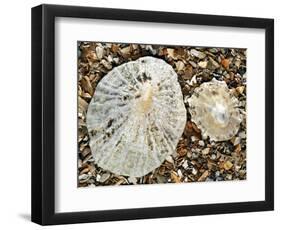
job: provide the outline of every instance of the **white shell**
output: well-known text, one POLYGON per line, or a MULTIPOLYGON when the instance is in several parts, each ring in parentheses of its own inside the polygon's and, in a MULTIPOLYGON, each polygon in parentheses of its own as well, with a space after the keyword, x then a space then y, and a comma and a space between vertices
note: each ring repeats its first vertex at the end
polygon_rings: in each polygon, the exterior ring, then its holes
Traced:
POLYGON ((189 107, 189 111, 192 117, 191 120, 201 129, 202 137, 205 138, 210 137, 210 140, 219 141, 223 141, 228 140, 235 136, 239 129, 241 121, 241 116, 238 107, 238 101, 236 97, 231 94, 229 89, 224 81, 219 81, 214 78, 209 82, 203 83, 198 87, 194 91, 193 95, 188 99, 189 107))
POLYGON ((183 101, 183 97, 180 86, 177 79, 177 75, 169 64, 160 59, 149 57, 142 57, 137 60, 126 63, 116 67, 100 80, 96 88, 95 93, 89 105, 87 116, 87 126, 90 139, 90 146, 95 162, 102 168, 110 171, 116 174, 134 177, 140 177, 150 172, 161 165, 165 158, 173 153, 182 134, 186 123, 186 110, 183 101))

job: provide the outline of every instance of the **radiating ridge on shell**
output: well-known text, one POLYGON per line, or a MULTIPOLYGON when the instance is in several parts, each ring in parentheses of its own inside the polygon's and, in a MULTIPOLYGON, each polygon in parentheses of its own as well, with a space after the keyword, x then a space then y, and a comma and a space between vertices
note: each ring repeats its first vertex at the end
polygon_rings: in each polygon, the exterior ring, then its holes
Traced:
POLYGON ((242 119, 238 107, 238 101, 236 97, 231 94, 229 89, 224 81, 219 81, 214 78, 209 82, 203 83, 195 89, 193 94, 188 100, 189 106, 189 110, 191 115, 191 119, 198 127, 201 131, 202 137, 205 138, 210 137, 210 140, 219 141, 223 141, 228 140, 235 136, 239 129, 242 119))
POLYGON ((102 168, 110 171, 116 174, 137 177, 145 175, 161 165, 167 156, 173 153, 182 134, 186 123, 186 111, 180 86, 177 79, 177 75, 171 66, 161 59, 150 57, 143 57, 133 61, 129 62, 116 67, 112 70, 98 83, 93 97, 88 108, 86 121, 90 140, 90 146, 95 162, 102 168))

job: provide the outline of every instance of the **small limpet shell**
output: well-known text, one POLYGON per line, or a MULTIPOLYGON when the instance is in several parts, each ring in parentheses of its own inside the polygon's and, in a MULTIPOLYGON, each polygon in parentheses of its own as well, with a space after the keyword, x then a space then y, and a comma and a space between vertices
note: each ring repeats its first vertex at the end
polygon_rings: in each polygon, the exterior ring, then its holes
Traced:
POLYGON ((203 83, 193 91, 195 92, 192 95, 188 100, 189 106, 189 111, 191 115, 191 120, 201 129, 202 137, 205 138, 210 137, 210 140, 217 141, 223 141, 228 140, 235 136, 239 129, 242 119, 238 107, 238 101, 236 97, 230 93, 226 83, 223 81, 219 81, 214 78, 209 82, 203 83))
POLYGON ((137 60, 126 63, 114 68, 98 83, 93 97, 88 108, 86 121, 90 140, 90 146, 95 162, 102 168, 110 171, 116 174, 134 177, 140 177, 150 172, 161 165, 165 158, 173 153, 182 134, 186 123, 186 110, 183 101, 183 97, 180 86, 177 79, 177 75, 174 71, 171 66, 161 59, 150 57, 144 57, 137 60))

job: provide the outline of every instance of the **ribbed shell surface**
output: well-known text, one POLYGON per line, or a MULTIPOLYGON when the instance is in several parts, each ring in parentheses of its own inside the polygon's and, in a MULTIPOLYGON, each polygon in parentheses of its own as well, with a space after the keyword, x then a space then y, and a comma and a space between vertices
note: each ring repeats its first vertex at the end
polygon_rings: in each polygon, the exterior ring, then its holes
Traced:
POLYGON ((229 89, 224 81, 219 81, 214 78, 209 82, 203 83, 195 89, 193 95, 188 99, 189 107, 189 111, 191 115, 191 119, 197 126, 201 131, 203 138, 207 138, 209 135, 210 140, 217 141, 223 141, 228 140, 235 136, 239 129, 242 119, 239 111, 238 104, 238 100, 235 96, 231 94, 229 89))
POLYGON ((119 175, 124 175, 134 177, 140 177, 147 174, 160 166, 167 156, 173 153, 182 134, 186 123, 186 110, 183 101, 183 97, 180 86, 178 82, 177 75, 171 66, 161 59, 150 57, 143 57, 134 61, 128 62, 112 69, 98 84, 93 97, 89 105, 86 122, 90 139, 90 146, 94 159, 98 166, 119 175))

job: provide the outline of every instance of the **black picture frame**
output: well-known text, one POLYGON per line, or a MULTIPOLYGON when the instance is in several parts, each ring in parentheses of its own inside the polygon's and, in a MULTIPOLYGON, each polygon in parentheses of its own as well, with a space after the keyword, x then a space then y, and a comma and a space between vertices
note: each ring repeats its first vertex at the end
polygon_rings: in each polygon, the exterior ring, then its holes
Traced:
POLYGON ((274 210, 274 204, 274 20, 270 19, 192 14, 180 13, 145 11, 119 9, 84 7, 55 5, 40 5, 32 8, 32 206, 31 210, 33 222, 43 225, 65 224, 91 222, 154 218, 200 215, 245 212, 274 210), (265 188, 265 201, 211 204, 149 208, 127 209, 63 213, 55 213, 55 45, 55 29, 54 31, 56 17, 120 20, 130 21, 164 23, 221 26, 247 28, 258 28, 265 29, 265 125, 265 188))

